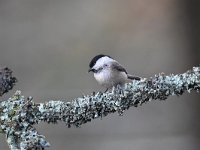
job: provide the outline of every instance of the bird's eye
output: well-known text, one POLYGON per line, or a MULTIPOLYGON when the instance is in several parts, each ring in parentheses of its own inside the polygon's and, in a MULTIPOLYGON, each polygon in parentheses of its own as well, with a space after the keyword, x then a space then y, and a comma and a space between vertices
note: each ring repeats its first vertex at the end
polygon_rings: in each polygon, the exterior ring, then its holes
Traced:
POLYGON ((104 67, 107 67, 109 65, 105 64, 104 67))

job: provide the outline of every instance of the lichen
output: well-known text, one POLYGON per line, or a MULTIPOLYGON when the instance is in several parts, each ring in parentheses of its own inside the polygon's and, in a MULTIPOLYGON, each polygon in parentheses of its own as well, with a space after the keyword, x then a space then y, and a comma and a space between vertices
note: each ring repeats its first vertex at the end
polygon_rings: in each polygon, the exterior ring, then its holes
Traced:
POLYGON ((171 74, 167 76, 162 73, 162 74, 157 75, 153 78, 148 79, 144 79, 140 81, 135 81, 128 83, 122 87, 118 86, 104 93, 102 92, 93 93, 90 95, 86 95, 75 99, 68 103, 67 100, 61 101, 51 101, 43 103, 35 104, 32 97, 24 98, 20 91, 18 91, 10 98, 6 101, 0 102, 0 119, 2 132, 6 135, 7 141, 11 149, 15 150, 20 149, 24 150, 27 149, 43 149, 51 145, 45 140, 45 137, 37 132, 33 125, 41 122, 41 121, 49 123, 58 123, 59 121, 63 121, 69 127, 73 126, 78 127, 97 118, 101 118, 106 116, 117 111, 119 115, 121 115, 132 106, 137 107, 147 102, 154 100, 166 100, 169 96, 174 95, 178 96, 182 94, 187 91, 189 92, 194 91, 199 92, 200 86, 200 67, 193 67, 193 69, 182 74, 176 75, 171 74))
POLYGON ((17 81, 17 80, 16 78, 12 76, 12 70, 6 67, 5 67, 1 69, 0 70, 0 96, 1 96, 5 93, 6 93, 13 88, 13 87, 17 81))

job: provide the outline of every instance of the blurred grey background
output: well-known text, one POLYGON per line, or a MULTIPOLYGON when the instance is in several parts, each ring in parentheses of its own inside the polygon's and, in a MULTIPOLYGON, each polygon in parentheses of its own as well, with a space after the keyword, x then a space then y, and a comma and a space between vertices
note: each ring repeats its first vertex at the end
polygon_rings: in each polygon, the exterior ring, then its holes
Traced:
MULTIPOLYGON (((89 60, 94 56, 101 53, 110 55, 124 65, 130 73, 147 78, 164 71, 166 74, 175 73, 182 73, 189 69, 193 66, 197 66, 200 62, 200 51, 199 47, 200 39, 200 9, 199 1, 189 0, 91 0, 0 0, 0 67, 7 66, 13 69, 15 75, 19 81, 14 90, 2 97, 5 99, 12 95, 16 89, 20 89, 25 96, 33 96, 36 102, 42 102, 52 100, 66 99, 69 101, 84 94, 89 94, 93 91, 103 90, 95 81, 92 75, 87 73, 89 60)), ((79 150, 152 150, 199 150, 200 144, 200 121, 199 117, 200 109, 200 95, 196 93, 192 93, 177 97, 170 97, 166 102, 155 101, 144 105, 138 108, 132 108, 124 113, 123 118, 116 114, 110 115, 102 119, 93 120, 92 122, 84 125, 80 128, 72 128, 68 129, 62 122, 57 125, 50 125, 43 123, 36 126, 39 131, 46 136, 47 140, 53 145, 48 150, 64 150, 68 149, 79 150)), ((0 134, 0 149, 8 149, 4 136, 0 134)))

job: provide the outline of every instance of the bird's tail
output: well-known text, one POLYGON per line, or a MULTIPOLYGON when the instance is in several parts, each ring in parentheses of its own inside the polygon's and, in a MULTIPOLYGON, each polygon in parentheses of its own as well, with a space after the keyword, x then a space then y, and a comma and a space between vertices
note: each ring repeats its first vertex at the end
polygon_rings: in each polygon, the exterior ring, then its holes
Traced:
POLYGON ((133 80, 139 80, 137 81, 141 80, 141 77, 135 76, 128 74, 127 75, 128 79, 133 80))

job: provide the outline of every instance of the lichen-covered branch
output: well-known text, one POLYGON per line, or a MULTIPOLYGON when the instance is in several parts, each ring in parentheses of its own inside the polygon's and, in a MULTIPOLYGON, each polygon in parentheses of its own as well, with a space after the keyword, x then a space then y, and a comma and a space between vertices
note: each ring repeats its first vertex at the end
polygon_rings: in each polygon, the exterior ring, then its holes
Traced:
POLYGON ((6 67, 5 67, 1 69, 0 70, 0 96, 1 96, 5 93, 12 89, 15 84, 17 81, 17 79, 16 78, 12 76, 12 70, 6 67))
POLYGON ((140 81, 134 81, 125 85, 124 87, 118 87, 104 93, 100 92, 87 96, 80 97, 75 99, 68 103, 67 100, 59 101, 48 101, 50 102, 36 104, 31 97, 25 99, 21 94, 21 92, 17 91, 14 96, 6 101, 1 102, 0 107, 0 112, 1 114, 0 119, 2 132, 6 134, 7 141, 11 149, 15 150, 18 149, 43 149, 49 146, 49 143, 45 140, 44 136, 40 135, 32 125, 37 124, 42 121, 49 123, 57 123, 61 121, 65 122, 68 127, 74 126, 78 127, 85 123, 89 122, 96 118, 101 118, 111 113, 118 112, 120 115, 126 110, 133 106, 136 107, 152 100, 163 100, 167 99, 170 95, 181 95, 186 91, 190 92, 191 90, 199 92, 200 88, 200 67, 193 67, 193 69, 182 74, 175 75, 171 75, 167 76, 163 74, 156 75, 155 77, 148 80, 144 79, 140 81))

